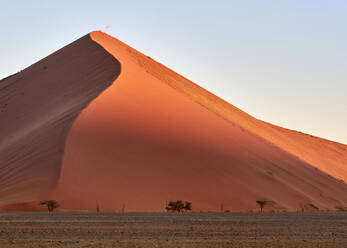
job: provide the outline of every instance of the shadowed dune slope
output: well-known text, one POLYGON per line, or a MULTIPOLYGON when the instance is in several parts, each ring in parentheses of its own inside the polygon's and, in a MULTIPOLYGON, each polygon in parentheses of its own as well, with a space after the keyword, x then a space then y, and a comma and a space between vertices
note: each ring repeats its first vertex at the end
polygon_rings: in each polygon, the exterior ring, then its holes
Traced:
POLYGON ((0 205, 16 204, 7 208, 13 210, 24 210, 30 205, 21 203, 37 201, 46 197, 55 188, 60 172, 66 137, 72 123, 81 111, 85 107, 116 79, 120 72, 120 63, 108 53, 99 45, 91 40, 91 36, 87 35, 16 74, 0 81, 0 205))
POLYGON ((179 199, 193 201, 194 210, 219 210, 222 203, 224 209, 245 210, 257 208, 255 201, 264 198, 275 200, 277 209, 297 210, 301 205, 312 203, 322 209, 331 209, 340 204, 347 204, 347 186, 341 179, 346 181, 347 147, 344 145, 281 128, 258 120, 243 112, 172 71, 114 38, 100 32, 93 32, 89 36, 121 63, 122 71, 117 80, 85 109, 81 113, 73 124, 67 138, 60 180, 51 197, 59 200, 65 209, 95 209, 97 203, 102 210, 149 211, 164 210, 166 200, 179 199))

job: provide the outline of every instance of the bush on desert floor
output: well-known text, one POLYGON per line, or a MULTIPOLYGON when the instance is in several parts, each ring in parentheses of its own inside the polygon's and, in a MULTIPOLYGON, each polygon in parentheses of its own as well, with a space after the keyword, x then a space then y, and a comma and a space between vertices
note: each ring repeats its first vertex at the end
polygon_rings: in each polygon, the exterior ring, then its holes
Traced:
POLYGON ((347 211, 347 206, 339 205, 335 206, 335 208, 339 211, 347 211))
POLYGON ((50 214, 52 212, 57 208, 61 206, 60 205, 57 201, 53 200, 49 200, 47 201, 42 201, 41 200, 40 205, 46 205, 50 214))
POLYGON ((315 205, 312 203, 301 203, 300 206, 300 208, 302 212, 309 211, 319 211, 319 208, 315 205))
POLYGON ((182 200, 179 200, 175 201, 170 201, 167 205, 165 209, 168 211, 177 212, 190 211, 192 210, 192 206, 191 202, 185 201, 185 203, 184 204, 182 200))
POLYGON ((313 209, 318 211, 319 209, 317 206, 312 203, 310 203, 307 205, 313 209))

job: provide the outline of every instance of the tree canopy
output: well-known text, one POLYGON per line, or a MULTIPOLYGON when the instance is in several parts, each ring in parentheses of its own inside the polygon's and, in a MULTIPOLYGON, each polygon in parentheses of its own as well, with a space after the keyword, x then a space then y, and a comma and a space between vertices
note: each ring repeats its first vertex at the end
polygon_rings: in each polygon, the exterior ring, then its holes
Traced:
POLYGON ((262 213, 264 207, 266 206, 264 205, 272 205, 272 206, 276 204, 274 201, 268 200, 257 200, 256 202, 259 206, 262 213))
POLYGON ((49 212, 55 211, 53 210, 57 208, 61 206, 60 205, 57 201, 53 200, 49 200, 47 201, 42 201, 41 200, 40 205, 46 205, 48 209, 49 212))
POLYGON ((165 209, 168 211, 177 212, 190 211, 192 210, 192 206, 191 202, 185 201, 185 203, 184 204, 182 200, 179 200, 175 201, 170 201, 167 205, 165 209))

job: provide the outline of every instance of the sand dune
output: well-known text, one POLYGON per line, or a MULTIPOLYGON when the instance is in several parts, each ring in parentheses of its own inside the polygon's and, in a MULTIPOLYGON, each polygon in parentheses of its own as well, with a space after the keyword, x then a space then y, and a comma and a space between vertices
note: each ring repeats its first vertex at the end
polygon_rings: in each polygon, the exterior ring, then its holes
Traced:
POLYGON ((8 103, 0 115, 0 172, 1 180, 0 203, 4 209, 27 209, 41 199, 52 198, 59 200, 64 209, 94 210, 97 203, 102 210, 117 211, 124 208, 128 211, 162 211, 167 200, 183 199, 193 202, 194 211, 219 210, 221 205, 226 209, 241 211, 256 209, 255 200, 266 198, 276 202, 275 209, 297 210, 303 205, 311 203, 323 209, 332 209, 337 205, 347 205, 347 150, 347 146, 286 129, 258 120, 217 97, 167 68, 112 37, 100 32, 94 32, 86 36, 21 72, 0 82, 0 104, 8 103), (14 90, 25 94, 19 96, 14 90))

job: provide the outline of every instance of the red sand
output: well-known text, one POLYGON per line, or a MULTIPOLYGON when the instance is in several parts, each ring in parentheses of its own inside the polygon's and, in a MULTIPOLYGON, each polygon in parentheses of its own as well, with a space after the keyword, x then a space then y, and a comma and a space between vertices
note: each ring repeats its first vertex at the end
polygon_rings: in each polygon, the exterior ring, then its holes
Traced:
MULTIPOLYGON (((225 209, 243 211, 257 208, 255 201, 262 198, 274 200, 278 209, 297 210, 301 205, 311 203, 323 209, 332 209, 337 205, 347 205, 347 186, 341 179, 347 182, 347 146, 293 131, 274 126, 256 119, 210 93, 160 64, 113 38, 101 32, 91 32, 91 38, 109 53, 103 55, 108 58, 110 53, 121 65, 121 74, 100 96, 93 95, 93 101, 84 109, 73 123, 65 142, 65 150, 61 167, 60 179, 55 189, 49 188, 48 195, 36 195, 28 200, 32 201, 53 198, 59 200, 64 209, 81 209, 95 210, 97 203, 104 210, 117 211, 125 207, 125 211, 163 211, 166 201, 179 199, 192 201, 194 210, 204 210, 218 211, 222 203, 225 209)), ((103 84, 107 73, 98 71, 98 78, 93 78, 95 84, 103 84)), ((76 74, 76 65, 67 65, 66 78, 76 74)), ((109 73, 113 68, 115 77, 118 75, 114 65, 105 63, 101 66, 109 73)), ((93 58, 82 60, 87 66, 97 66, 93 58)), ((77 75, 89 80, 89 70, 77 75)), ((81 97, 77 94, 66 97, 72 102, 81 97)), ((36 171, 32 171, 31 178, 36 181, 36 171)), ((61 98, 64 87, 55 95, 61 98)), ((36 89, 37 94, 42 94, 46 89, 36 89)), ((54 168, 59 172, 61 164, 57 163, 54 168)), ((1 193, 0 203, 5 204, 1 193)), ((17 190, 18 196, 22 196, 22 191, 17 190)), ((17 198, 13 203, 21 203, 17 198)), ((27 189, 34 191, 36 186, 27 189)), ((0 149, 1 159, 4 152, 0 149)), ((68 53, 62 49, 61 53, 68 53)))

